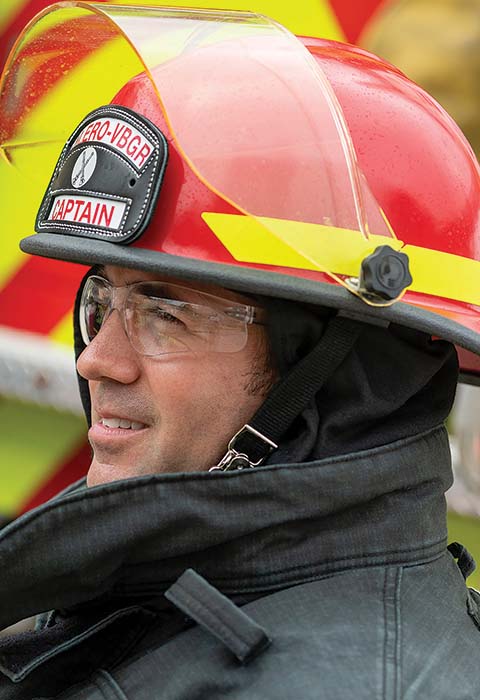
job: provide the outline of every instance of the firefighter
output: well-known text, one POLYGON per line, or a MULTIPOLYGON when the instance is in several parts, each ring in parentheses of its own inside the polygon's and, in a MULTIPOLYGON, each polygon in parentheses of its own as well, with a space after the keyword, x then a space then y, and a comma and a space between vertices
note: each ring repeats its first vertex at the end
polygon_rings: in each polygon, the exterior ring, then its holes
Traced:
MULTIPOLYGON (((444 493, 451 484, 449 443, 444 423, 452 404, 459 374, 473 376, 480 368, 478 255, 480 171, 473 153, 456 125, 432 99, 395 68, 365 51, 330 41, 295 38, 274 22, 252 14, 125 10, 102 10, 126 32, 134 32, 136 53, 145 55, 145 70, 132 77, 111 100, 86 114, 67 139, 41 203, 33 234, 22 241, 23 251, 87 265, 73 311, 77 368, 93 454, 87 480, 8 526, 0 535, 0 627, 37 614, 36 630, 0 642, 0 698, 256 699, 265 698, 475 698, 480 680, 480 596, 464 583, 474 563, 458 542, 447 547, 444 493)), ((64 36, 71 36, 69 8, 59 9, 64 36)), ((98 10, 92 10, 90 38, 98 28, 98 10)), ((29 43, 24 68, 35 65, 29 43)))

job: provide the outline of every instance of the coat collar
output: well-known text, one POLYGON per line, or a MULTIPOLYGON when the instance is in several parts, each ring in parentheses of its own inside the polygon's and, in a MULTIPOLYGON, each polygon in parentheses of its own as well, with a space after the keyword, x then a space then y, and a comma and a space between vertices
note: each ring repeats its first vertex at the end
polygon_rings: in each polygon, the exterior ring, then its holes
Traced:
POLYGON ((445 502, 444 493, 451 483, 448 437, 443 427, 427 433, 363 452, 311 463, 270 466, 242 472, 165 474, 126 480, 88 489, 84 487, 68 492, 19 518, 0 533, 0 600, 0 629, 25 617, 54 608, 67 608, 94 600, 161 595, 190 566, 228 595, 262 592, 312 580, 348 568, 424 561, 438 556, 446 544, 445 502))

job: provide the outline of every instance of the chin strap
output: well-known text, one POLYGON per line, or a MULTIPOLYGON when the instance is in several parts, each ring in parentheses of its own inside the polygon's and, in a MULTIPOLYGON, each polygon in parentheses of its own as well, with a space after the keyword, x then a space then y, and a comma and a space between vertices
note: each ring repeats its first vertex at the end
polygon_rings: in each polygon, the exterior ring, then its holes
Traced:
POLYGON ((260 466, 277 447, 282 437, 295 420, 307 406, 324 384, 333 374, 353 348, 364 324, 339 314, 329 322, 323 335, 313 350, 291 369, 284 379, 275 386, 249 423, 243 426, 230 441, 227 452, 217 465, 208 471, 222 471, 239 470, 260 466))

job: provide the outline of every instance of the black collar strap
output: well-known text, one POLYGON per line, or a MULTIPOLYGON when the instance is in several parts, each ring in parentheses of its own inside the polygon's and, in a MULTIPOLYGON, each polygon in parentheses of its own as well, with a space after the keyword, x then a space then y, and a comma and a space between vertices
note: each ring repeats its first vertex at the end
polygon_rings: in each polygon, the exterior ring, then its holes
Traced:
POLYGON ((329 322, 323 335, 311 352, 307 355, 275 386, 249 423, 244 426, 230 441, 227 452, 220 462, 209 471, 225 471, 259 466, 277 448, 281 438, 347 356, 355 344, 364 324, 338 314, 329 322))

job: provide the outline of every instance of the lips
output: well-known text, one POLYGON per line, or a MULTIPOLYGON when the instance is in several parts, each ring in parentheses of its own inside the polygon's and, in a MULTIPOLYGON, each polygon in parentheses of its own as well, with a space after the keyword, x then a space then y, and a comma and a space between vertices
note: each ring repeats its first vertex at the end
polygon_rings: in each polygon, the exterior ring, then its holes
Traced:
POLYGON ((92 413, 92 427, 89 435, 100 437, 104 439, 108 438, 133 436, 150 427, 152 423, 145 421, 145 412, 142 412, 138 409, 136 410, 118 406, 98 406, 98 403, 92 413))
POLYGON ((99 417, 93 422, 88 434, 92 445, 95 445, 95 449, 100 446, 108 448, 116 445, 125 444, 140 437, 150 426, 142 422, 129 418, 111 415, 99 417))

